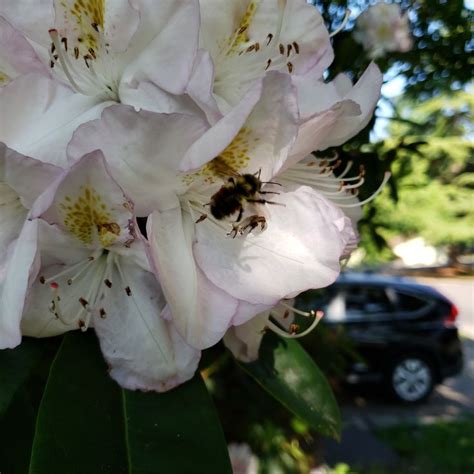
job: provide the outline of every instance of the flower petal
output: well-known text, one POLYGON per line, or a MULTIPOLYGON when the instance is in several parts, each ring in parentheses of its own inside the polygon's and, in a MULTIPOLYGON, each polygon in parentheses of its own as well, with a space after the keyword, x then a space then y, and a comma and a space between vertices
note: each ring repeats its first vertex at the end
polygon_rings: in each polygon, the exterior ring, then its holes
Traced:
POLYGON ((255 304, 269 304, 274 305, 283 298, 292 297, 307 289, 324 287, 332 283, 339 273, 339 260, 352 233, 351 221, 339 209, 310 188, 303 186, 295 191, 279 194, 278 201, 281 205, 276 206, 266 205, 267 221, 267 229, 260 233, 253 233, 233 239, 226 237, 224 232, 218 227, 206 225, 206 221, 196 227, 196 243, 194 247, 194 255, 199 266, 212 283, 236 298, 255 304))
POLYGON ((235 358, 243 362, 252 362, 258 359, 258 354, 261 342, 264 335, 270 312, 268 310, 267 312, 259 314, 248 321, 244 324, 232 327, 228 330, 223 339, 224 344, 232 353, 235 358))
POLYGON ((47 47, 50 43, 50 38, 47 30, 54 24, 54 13, 53 0, 24 0, 22 1, 2 1, 0 5, 0 15, 6 19, 20 32, 35 43, 42 46, 47 47))
POLYGON ((66 165, 65 147, 71 138, 73 132, 80 124, 97 117, 104 108, 112 103, 106 102, 99 103, 97 99, 73 93, 69 88, 46 77, 30 74, 18 78, 0 89, 0 141, 19 152, 26 155, 32 156, 44 162, 62 166, 66 165))
POLYGON ((127 245, 135 239, 135 233, 133 225, 133 205, 109 174, 101 151, 97 150, 84 156, 68 170, 37 199, 31 213, 36 217, 40 216, 48 222, 57 224, 60 228, 70 233, 83 245, 89 248, 106 248, 110 249, 127 245))
POLYGON ((32 47, 19 31, 18 31, 3 18, 0 16, 0 86, 20 75, 35 72, 49 77, 49 72, 45 66, 40 60, 32 47), (2 76, 4 79, 2 82, 2 76))
POLYGON ((195 373, 200 357, 200 351, 189 347, 176 332, 173 325, 160 317, 165 302, 158 284, 153 274, 144 270, 122 257, 118 257, 115 264, 119 270, 116 275, 111 277, 114 284, 106 294, 102 302, 104 308, 102 314, 95 317, 94 324, 104 356, 110 365, 110 375, 123 387, 129 389, 154 390, 160 392, 167 391, 191 378, 195 373))
POLYGON ((34 271, 33 267, 35 267, 37 258, 37 221, 26 221, 24 226, 17 241, 12 244, 8 262, 5 267, 1 277, 0 288, 0 349, 16 347, 21 341, 20 323, 25 304, 25 300, 30 278, 30 273, 34 271))
POLYGON ((127 53, 129 58, 133 60, 124 72, 124 81, 139 80, 151 80, 166 91, 176 94, 183 94, 191 74, 198 44, 199 20, 199 6, 197 0, 183 0, 179 2, 172 0, 160 0, 158 9, 155 0, 132 0, 132 5, 140 12, 140 27, 132 39, 127 53))
POLYGON ((178 114, 167 115, 150 113, 145 111, 137 112, 130 107, 120 106, 113 106, 103 112, 101 119, 83 125, 76 132, 68 148, 69 159, 75 160, 83 154, 98 148, 103 150, 112 173, 119 184, 123 186, 137 205, 136 212, 138 216, 146 216, 154 210, 172 208, 178 205, 177 193, 185 184, 177 174, 179 163, 186 151, 204 132, 208 127, 207 122, 197 116, 178 114))
POLYGON ((189 216, 182 216, 181 209, 177 209, 161 212, 154 212, 150 217, 148 223, 148 233, 153 257, 161 285, 171 312, 171 316, 178 331, 187 342, 194 347, 201 348, 209 347, 216 343, 226 331, 237 308, 237 301, 208 281, 196 266, 192 250, 193 224, 189 216))

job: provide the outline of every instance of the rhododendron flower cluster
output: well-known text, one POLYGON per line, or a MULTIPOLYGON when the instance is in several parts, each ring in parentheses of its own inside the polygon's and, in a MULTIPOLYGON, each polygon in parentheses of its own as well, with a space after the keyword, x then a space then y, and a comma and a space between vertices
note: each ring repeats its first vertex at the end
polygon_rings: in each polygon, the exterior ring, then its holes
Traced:
POLYGON ((343 74, 326 84, 322 75, 333 59, 330 37, 317 10, 303 0, 160 0, 40 0, 32 9, 22 0, 6 0, 0 4, 0 212, 3 224, 0 233, 0 349, 16 347, 23 336, 45 337, 94 327, 112 377, 125 388, 165 391, 193 377, 202 351, 222 339, 241 360, 257 359, 262 330, 270 329, 286 337, 300 337, 319 322, 320 312, 301 313, 309 318, 308 328, 300 329, 293 321, 290 299, 307 289, 327 286, 337 278, 341 262, 357 244, 356 222, 360 206, 354 193, 363 183, 363 171, 354 176, 348 167, 336 176, 337 157, 315 158, 310 152, 340 145, 366 127, 378 99, 383 76, 372 63, 355 85, 343 74))
POLYGON ((400 5, 396 4, 389 4, 380 2, 370 7, 359 16, 356 21, 356 30, 353 37, 360 43, 368 53, 371 58, 375 58, 383 56, 387 52, 408 52, 412 47, 413 41, 411 35, 407 13, 402 14, 400 5))

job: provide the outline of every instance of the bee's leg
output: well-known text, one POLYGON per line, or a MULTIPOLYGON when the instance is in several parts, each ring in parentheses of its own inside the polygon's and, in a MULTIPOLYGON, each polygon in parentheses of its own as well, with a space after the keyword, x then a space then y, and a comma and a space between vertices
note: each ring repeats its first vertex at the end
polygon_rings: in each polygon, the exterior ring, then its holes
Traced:
POLYGON ((262 184, 268 184, 282 186, 282 184, 277 182, 274 182, 269 181, 265 182, 262 182, 262 184))
POLYGON ((239 234, 241 235, 242 233, 240 225, 233 223, 232 226, 232 230, 227 233, 226 235, 228 236, 232 236, 232 238, 234 238, 239 234))
POLYGON ((242 218, 242 217, 244 210, 242 206, 240 206, 239 213, 237 218, 235 222, 239 222, 242 218))
POLYGON ((259 194, 274 194, 278 195, 281 193, 277 192, 263 191, 259 191, 259 194))
POLYGON ((201 216, 194 222, 197 224, 205 220, 208 216, 207 214, 201 214, 201 216))
POLYGON ((277 204, 282 205, 281 203, 273 202, 274 201, 269 201, 265 199, 247 199, 247 202, 249 202, 263 204, 277 204))
POLYGON ((263 216, 255 215, 251 215, 253 216, 250 216, 245 220, 246 224, 241 226, 239 230, 242 235, 247 229, 249 233, 253 231, 259 224, 262 231, 267 227, 266 218, 263 216))

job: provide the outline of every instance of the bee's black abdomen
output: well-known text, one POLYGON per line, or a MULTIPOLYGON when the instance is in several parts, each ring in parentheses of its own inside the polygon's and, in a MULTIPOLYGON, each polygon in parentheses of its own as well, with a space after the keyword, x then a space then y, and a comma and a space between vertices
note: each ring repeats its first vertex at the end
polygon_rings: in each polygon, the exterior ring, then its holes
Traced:
POLYGON ((211 197, 210 206, 210 211, 213 216, 218 220, 223 219, 230 216, 241 209, 241 204, 239 196, 235 193, 235 188, 223 187, 218 191, 211 197))

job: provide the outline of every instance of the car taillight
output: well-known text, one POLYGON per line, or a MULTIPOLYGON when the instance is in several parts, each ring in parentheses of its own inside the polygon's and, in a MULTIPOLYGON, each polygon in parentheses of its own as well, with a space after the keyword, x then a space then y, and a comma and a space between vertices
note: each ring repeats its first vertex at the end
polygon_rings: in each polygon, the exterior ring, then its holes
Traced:
POLYGON ((450 326, 454 324, 459 313, 459 311, 456 305, 452 304, 450 308, 450 314, 445 317, 444 322, 446 325, 450 326))

